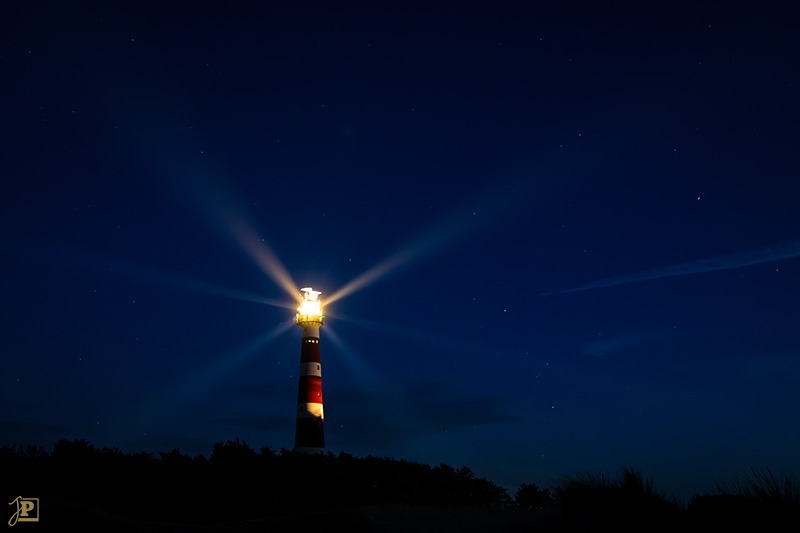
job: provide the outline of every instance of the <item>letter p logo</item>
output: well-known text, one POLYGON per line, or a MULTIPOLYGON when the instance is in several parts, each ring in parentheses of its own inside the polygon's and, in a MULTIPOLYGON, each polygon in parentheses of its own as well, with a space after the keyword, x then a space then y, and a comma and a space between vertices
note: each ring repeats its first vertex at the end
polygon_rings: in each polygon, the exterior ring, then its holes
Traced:
POLYGON ((29 500, 20 500, 20 518, 28 517, 29 513, 34 510, 35 506, 34 502, 28 499, 29 500))
POLYGON ((9 503, 9 505, 16 505, 16 511, 8 521, 8 525, 13 527, 18 522, 39 522, 39 498, 24 498, 19 496, 9 503))

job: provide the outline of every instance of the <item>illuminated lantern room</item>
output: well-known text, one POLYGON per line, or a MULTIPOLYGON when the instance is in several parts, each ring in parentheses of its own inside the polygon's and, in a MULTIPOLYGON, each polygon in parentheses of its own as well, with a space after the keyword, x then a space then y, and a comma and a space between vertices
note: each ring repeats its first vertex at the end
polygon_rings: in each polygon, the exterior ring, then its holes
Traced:
POLYGON ((295 322, 300 325, 307 323, 317 323, 322 326, 324 316, 322 312, 321 303, 319 299, 320 291, 314 291, 311 287, 301 289, 303 299, 297 309, 297 313, 295 318, 295 322))

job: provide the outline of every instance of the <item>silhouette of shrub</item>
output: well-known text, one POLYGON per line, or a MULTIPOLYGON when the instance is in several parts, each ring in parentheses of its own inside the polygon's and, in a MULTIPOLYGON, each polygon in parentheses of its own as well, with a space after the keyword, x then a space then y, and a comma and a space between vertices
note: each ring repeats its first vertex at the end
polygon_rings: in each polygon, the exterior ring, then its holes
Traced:
POLYGON ((714 485, 715 492, 711 494, 695 495, 689 500, 688 513, 692 520, 701 527, 722 527, 740 529, 745 528, 764 531, 791 531, 795 532, 800 530, 800 485, 790 474, 776 474, 769 469, 763 470, 751 469, 751 475, 737 477, 733 482, 719 482, 714 485))
POLYGON ((588 474, 581 476, 562 478, 555 489, 555 498, 557 503, 576 523, 580 527, 590 526, 603 531, 672 531, 680 519, 680 508, 677 502, 670 500, 654 489, 652 481, 644 476, 636 469, 629 467, 622 467, 619 480, 611 480, 603 476, 588 474))
POLYGON ((742 496, 750 500, 764 503, 779 504, 790 506, 800 506, 800 483, 790 474, 776 474, 770 469, 760 470, 753 468, 750 475, 737 478, 733 483, 719 482, 715 484, 717 494, 742 496))

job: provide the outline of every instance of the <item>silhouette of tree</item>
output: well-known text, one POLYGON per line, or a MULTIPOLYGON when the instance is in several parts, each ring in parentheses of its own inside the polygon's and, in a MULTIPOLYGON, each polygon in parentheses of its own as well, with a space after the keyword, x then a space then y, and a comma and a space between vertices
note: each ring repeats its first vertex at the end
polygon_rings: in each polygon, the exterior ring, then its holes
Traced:
POLYGON ((97 448, 84 439, 71 440, 61 439, 54 444, 51 456, 56 462, 71 463, 87 463, 97 458, 99 452, 97 448))
POLYGON ((260 450, 260 455, 265 458, 272 459, 276 458, 277 454, 274 449, 270 446, 268 445, 264 445, 260 450))
POLYGON ((240 441, 237 439, 224 442, 218 442, 213 445, 210 460, 212 464, 231 465, 243 466, 249 464, 254 464, 257 454, 253 449, 249 447, 245 441, 240 441))
POLYGON ((552 492, 548 489, 541 489, 534 483, 527 484, 523 482, 518 488, 515 494, 514 501, 520 508, 528 510, 542 510, 553 506, 554 500, 552 492))

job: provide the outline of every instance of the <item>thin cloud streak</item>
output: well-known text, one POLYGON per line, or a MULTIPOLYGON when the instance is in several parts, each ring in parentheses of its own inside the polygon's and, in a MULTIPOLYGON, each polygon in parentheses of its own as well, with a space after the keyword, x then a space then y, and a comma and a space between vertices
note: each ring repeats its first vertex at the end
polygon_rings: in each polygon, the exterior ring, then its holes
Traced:
POLYGON ((800 257, 800 241, 788 243, 767 248, 690 262, 628 275, 603 279, 570 289, 557 290, 540 293, 540 296, 569 293, 616 286, 670 277, 674 277, 741 268, 800 257))

